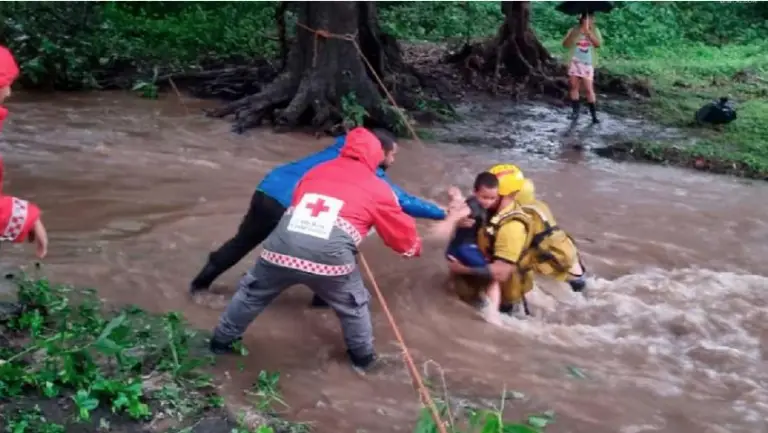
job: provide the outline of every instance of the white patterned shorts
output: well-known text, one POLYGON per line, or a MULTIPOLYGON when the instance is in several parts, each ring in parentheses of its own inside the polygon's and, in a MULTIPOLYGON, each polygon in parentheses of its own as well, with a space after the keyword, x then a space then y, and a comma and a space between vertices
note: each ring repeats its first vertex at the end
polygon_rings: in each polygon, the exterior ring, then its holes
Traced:
POLYGON ((588 65, 580 62, 576 60, 572 60, 569 66, 568 73, 569 76, 573 76, 591 80, 594 78, 594 69, 592 65, 588 65))

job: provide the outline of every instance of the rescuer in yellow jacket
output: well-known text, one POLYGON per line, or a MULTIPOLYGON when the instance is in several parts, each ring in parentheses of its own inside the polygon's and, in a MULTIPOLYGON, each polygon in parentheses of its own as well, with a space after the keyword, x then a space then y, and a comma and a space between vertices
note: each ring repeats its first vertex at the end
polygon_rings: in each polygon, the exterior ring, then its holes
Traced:
MULTIPOLYGON (((533 184, 525 179, 520 169, 510 163, 492 167, 489 171, 499 178, 499 202, 493 217, 478 231, 478 245, 485 253, 489 263, 486 268, 469 268, 455 261, 449 262, 449 268, 454 275, 463 277, 465 293, 458 294, 467 299, 466 289, 483 291, 483 281, 485 286, 485 298, 489 301, 488 312, 490 321, 497 322, 499 309, 506 310, 521 302, 527 313, 530 314, 525 301, 525 294, 532 290, 534 273, 538 273, 563 281, 576 280, 584 274, 575 245, 569 235, 557 226, 548 207, 536 199, 533 184)), ((577 284, 573 288, 578 292, 582 287, 577 284)), ((451 217, 458 219, 459 215, 451 217)))

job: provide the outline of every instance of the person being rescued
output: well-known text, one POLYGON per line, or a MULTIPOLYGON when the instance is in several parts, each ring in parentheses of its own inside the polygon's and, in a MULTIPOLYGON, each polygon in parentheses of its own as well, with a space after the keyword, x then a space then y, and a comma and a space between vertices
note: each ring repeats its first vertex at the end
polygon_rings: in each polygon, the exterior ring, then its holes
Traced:
POLYGON ((454 187, 449 190, 451 201, 449 208, 458 211, 465 205, 469 211, 467 224, 456 227, 452 238, 445 253, 448 259, 457 260, 464 265, 472 268, 483 267, 487 265, 485 256, 477 244, 477 232, 487 222, 489 209, 497 204, 499 197, 498 191, 499 185, 498 178, 490 172, 481 172, 475 179, 473 187, 473 194, 465 200, 460 190, 454 187))
MULTIPOLYGON (((486 266, 469 266, 456 258, 449 256, 449 269, 454 276, 461 280, 457 286, 460 298, 470 302, 482 301, 485 318, 492 323, 498 323, 500 319, 499 313, 510 313, 521 303, 526 314, 531 314, 524 295, 533 289, 535 273, 569 283, 573 291, 580 292, 585 288, 585 270, 573 239, 558 226, 548 206, 535 198, 535 190, 533 182, 525 178, 519 168, 509 163, 492 167, 488 172, 497 176, 499 200, 492 208, 493 214, 477 232, 478 246, 488 260, 486 266)), ((471 211, 468 206, 461 208, 452 207, 446 220, 454 224, 468 224, 471 211)))
MULTIPOLYGON (((2 158, 0 156, 0 241, 5 242, 20 243, 27 241, 36 243, 36 256, 42 259, 47 255, 48 241, 47 233, 42 221, 39 208, 34 204, 22 199, 2 193, 2 184, 4 171, 2 158)), ((5 46, 0 46, 0 103, 4 102, 11 94, 11 86, 19 74, 19 69, 15 60, 9 50, 5 46)), ((3 123, 9 112, 4 106, 0 106, 0 130, 1 132, 3 123)))

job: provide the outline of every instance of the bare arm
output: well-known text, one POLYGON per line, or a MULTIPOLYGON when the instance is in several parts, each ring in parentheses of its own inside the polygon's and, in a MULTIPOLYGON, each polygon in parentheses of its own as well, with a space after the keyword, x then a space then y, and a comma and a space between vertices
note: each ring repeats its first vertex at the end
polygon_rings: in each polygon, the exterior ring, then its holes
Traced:
POLYGON ((454 207, 450 209, 445 219, 433 223, 426 238, 433 240, 449 240, 453 234, 457 226, 466 226, 465 222, 469 222, 474 225, 474 220, 470 219, 471 210, 464 202, 460 202, 460 206, 454 207))
POLYGON ((32 235, 30 241, 35 242, 37 247, 36 252, 38 258, 42 259, 47 255, 48 245, 48 239, 47 232, 43 224, 42 219, 38 219, 35 223, 33 228, 32 235))
POLYGON ((590 30, 586 33, 586 36, 590 41, 592 43, 593 47, 597 48, 601 46, 602 41, 600 39, 595 33, 594 31, 590 30))
POLYGON ((569 30, 569 31, 565 37, 562 42, 563 47, 567 48, 571 48, 575 43, 579 33, 579 29, 578 27, 574 27, 569 30))
POLYGON ((508 281, 511 277, 513 273, 516 269, 516 265, 502 260, 496 260, 488 265, 490 273, 492 279, 496 282, 502 283, 508 281))

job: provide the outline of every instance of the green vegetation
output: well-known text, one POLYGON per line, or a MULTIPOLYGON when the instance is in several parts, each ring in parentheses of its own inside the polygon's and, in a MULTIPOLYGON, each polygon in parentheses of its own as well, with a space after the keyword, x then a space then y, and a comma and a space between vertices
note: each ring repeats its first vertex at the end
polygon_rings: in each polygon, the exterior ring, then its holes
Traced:
POLYGON ((0 14, 6 18, 0 37, 16 55, 22 68, 22 83, 29 87, 65 89, 76 89, 118 86, 126 87, 125 83, 114 82, 115 78, 123 75, 150 78, 158 68, 166 72, 198 68, 202 63, 258 57, 272 57, 276 51, 274 16, 275 2, 254 3, 166 2, 137 3, 115 2, 78 2, 52 3, 4 2, 0 7, 0 14))
MULTIPOLYGON (((510 422, 504 420, 505 405, 511 397, 505 394, 501 397, 499 406, 492 409, 464 408, 461 414, 453 414, 449 407, 449 403, 438 399, 437 404, 443 421, 448 433, 483 433, 487 432, 516 433, 542 433, 548 425, 555 423, 555 414, 551 410, 543 413, 529 415, 524 422, 510 422)), ((437 427, 428 409, 423 408, 413 433, 438 433, 437 427)))
MULTIPOLYGON (((768 146, 763 144, 768 134, 768 41, 767 3, 620 2, 611 14, 600 14, 596 20, 607 42, 601 53, 601 65, 612 72, 646 79, 654 90, 654 96, 646 101, 632 103, 631 111, 639 111, 669 126, 692 127, 694 113, 702 104, 726 95, 737 103, 738 119, 718 132, 703 126, 691 132, 697 138, 694 145, 665 142, 634 143, 634 157, 695 166, 758 178, 768 177, 768 146)), ((274 15, 279 2, 212 3, 204 2, 154 2, 148 3, 92 2, 42 3, 8 2, 0 5, 0 12, 6 19, 0 36, 19 58, 23 69, 22 84, 31 87, 65 89, 128 87, 147 97, 156 97, 158 75, 227 62, 241 63, 255 57, 273 57, 279 48, 274 15)), ((494 36, 503 19, 498 2, 386 2, 378 5, 382 29, 403 40, 460 43, 467 40, 494 36)), ((532 8, 532 23, 542 41, 556 56, 564 53, 559 41, 575 19, 556 12, 552 3, 536 2, 532 8)))
MULTIPOLYGON (((692 128, 696 110, 709 101, 725 96, 737 103, 738 119, 719 131, 709 127, 696 127, 694 145, 654 141, 636 144, 633 150, 636 157, 658 162, 666 162, 756 178, 768 178, 768 55, 768 8, 765 3, 674 2, 664 3, 631 2, 609 14, 598 15, 597 20, 607 44, 601 55, 602 65, 614 73, 645 78, 653 85, 654 96, 641 104, 633 103, 632 110, 640 109, 652 119, 671 126, 692 128)), ((563 51, 556 47, 568 24, 567 18, 538 4, 533 19, 540 36, 554 52, 563 51)))
MULTIPOLYGON (((524 394, 514 391, 502 390, 498 406, 483 408, 472 405, 467 405, 467 401, 463 399, 454 399, 449 394, 445 373, 440 365, 430 359, 424 365, 424 374, 429 375, 430 367, 438 373, 434 380, 425 379, 425 384, 429 389, 436 406, 442 422, 448 433, 484 433, 488 432, 515 433, 541 433, 545 431, 546 427, 554 423, 556 418, 554 411, 549 410, 539 413, 528 415, 524 421, 509 422, 505 420, 505 411, 516 403, 525 398, 524 394)), ((438 430, 430 411, 423 407, 413 433, 437 433, 438 430)))
MULTIPOLYGON (((665 162, 756 178, 768 178, 768 54, 768 3, 676 2, 627 2, 618 4, 611 14, 598 14, 596 21, 607 43, 600 53, 600 65, 614 73, 645 79, 652 85, 654 96, 645 101, 632 101, 631 112, 640 111, 655 121, 671 126, 697 129, 688 131, 697 138, 693 145, 656 141, 633 143, 632 150, 636 158, 659 162, 665 162), (694 114, 703 104, 725 95, 737 103, 738 119, 720 131, 693 125, 694 114)), ((496 2, 437 2, 433 3, 405 3, 388 7, 381 12, 384 28, 401 39, 440 42, 494 36, 503 17, 496 2)), ((560 42, 576 19, 557 12, 551 2, 537 2, 532 5, 532 23, 539 37, 552 54, 561 58, 566 54, 560 42)))
MULTIPOLYGON (((178 312, 156 317, 132 306, 108 313, 92 291, 51 284, 46 280, 23 277, 17 281, 22 312, 0 325, 0 423, 8 433, 56 433, 68 431, 109 431, 110 426, 148 425, 162 420, 175 432, 193 433, 196 422, 203 416, 221 418, 221 433, 241 433, 306 432, 306 426, 287 423, 274 416, 265 415, 267 422, 253 430, 241 423, 229 422, 222 398, 214 392, 212 377, 204 371, 214 359, 208 355, 205 338, 188 328, 178 312)), ((278 389, 278 373, 262 372, 252 390, 254 409, 269 415, 275 402, 283 404, 278 389)))
MULTIPOLYGON (((705 126, 692 133, 696 136, 695 144, 685 146, 670 142, 655 142, 637 143, 634 150, 636 157, 659 162, 668 162, 759 178, 768 177, 768 147, 765 142, 768 132, 768 80, 763 78, 768 71, 768 43, 765 38, 768 33, 765 17, 768 12, 764 5, 744 3, 679 3, 660 4, 630 3, 609 15, 600 16, 598 20, 607 42, 603 55, 605 67, 616 73, 646 78, 655 90, 654 96, 639 106, 635 103, 631 109, 639 108, 653 119, 670 126, 692 127, 694 114, 704 103, 726 95, 738 104, 738 119, 720 132, 705 126), (631 29, 626 23, 637 23, 631 29), (634 33, 634 28, 643 30, 634 33)), ((552 42, 556 34, 555 26, 540 30, 552 42)))

